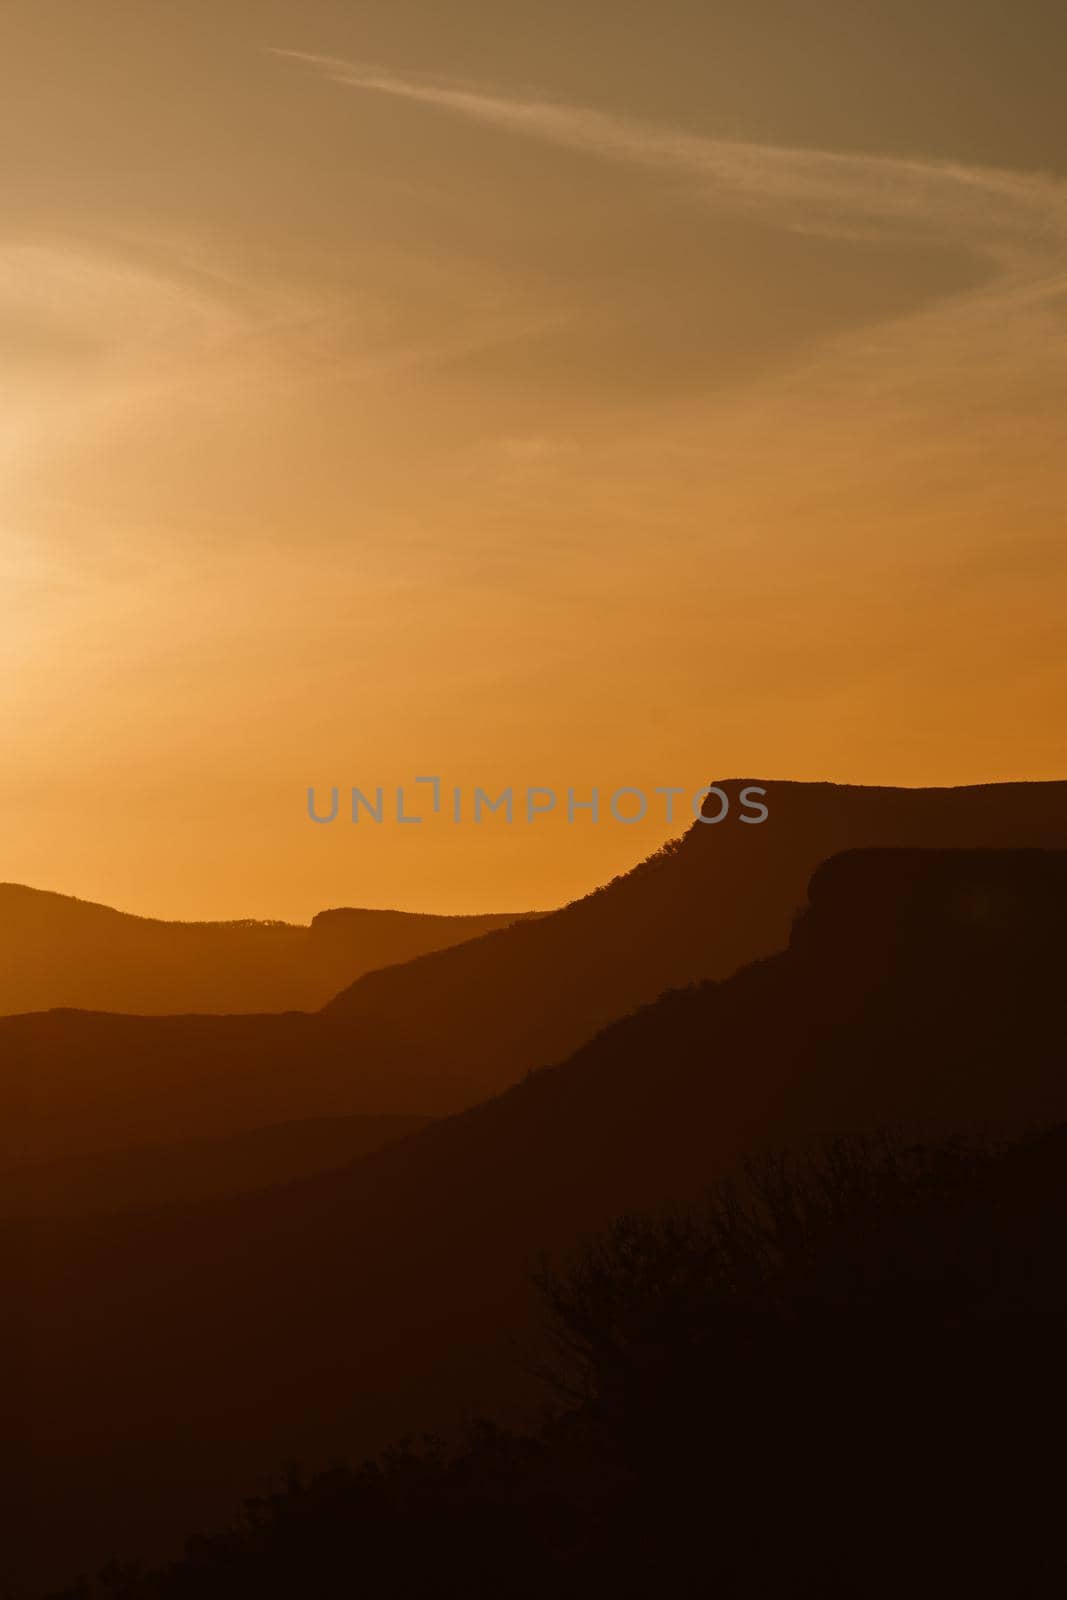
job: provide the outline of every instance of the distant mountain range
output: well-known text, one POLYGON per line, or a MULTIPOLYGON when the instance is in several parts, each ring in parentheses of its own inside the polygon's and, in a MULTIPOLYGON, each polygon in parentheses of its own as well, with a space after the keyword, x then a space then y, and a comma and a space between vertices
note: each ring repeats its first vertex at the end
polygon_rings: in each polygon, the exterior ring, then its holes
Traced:
MULTIPOLYGON (((49 1546, 63 1545, 68 1572, 118 1546, 135 1556, 222 1514, 271 1462, 323 1460, 375 1447, 402 1432, 525 1405, 522 1359, 531 1349, 529 1270, 541 1251, 561 1252, 623 1210, 683 1203, 754 1155, 839 1132, 893 1126, 908 1132, 1011 1130, 1067 1118, 1062 972, 1067 945, 1067 850, 903 849, 840 852, 813 874, 806 910, 785 922, 786 949, 750 963, 732 977, 670 992, 609 1025, 561 1064, 535 1072, 488 1102, 432 1125, 341 1170, 253 1195, 89 1220, 6 1223, 0 1237, 12 1265, 13 1397, 33 1501, 46 1509, 49 1546)), ((722 953, 722 927, 755 923, 722 900, 704 904, 711 951, 722 953)), ((903 807, 910 827, 919 819, 918 799, 903 807)), ((676 870, 678 851, 647 876, 676 870)))
POLYGON ((530 913, 453 916, 353 908, 323 910, 306 926, 269 921, 173 922, 135 916, 94 903, 17 884, 0 884, 0 1015, 63 1008, 143 1014, 270 1012, 317 1009, 352 980, 376 967, 410 959, 486 933, 530 913))
POLYGON ((770 818, 759 826, 693 824, 685 836, 603 889, 556 911, 363 976, 315 1014, 143 1017, 67 1012, 0 1018, 0 1169, 165 1141, 222 1137, 269 1123, 361 1114, 444 1115, 468 1106, 513 1084, 531 1069, 565 1057, 605 1025, 674 987, 735 972, 742 964, 784 948, 811 874, 823 859, 843 849, 886 846, 1067 848, 1067 783, 1011 784, 941 790, 908 790, 764 781, 770 818))

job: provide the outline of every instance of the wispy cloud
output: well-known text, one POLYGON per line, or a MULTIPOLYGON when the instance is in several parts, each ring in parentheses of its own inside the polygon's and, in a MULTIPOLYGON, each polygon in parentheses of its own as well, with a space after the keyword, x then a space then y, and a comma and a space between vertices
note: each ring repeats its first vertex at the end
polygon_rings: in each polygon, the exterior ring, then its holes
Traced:
POLYGON ((355 92, 421 105, 504 133, 544 141, 582 155, 660 174, 694 204, 740 211, 766 225, 836 237, 964 252, 984 267, 977 289, 973 273, 908 311, 878 312, 839 330, 830 329, 767 376, 693 400, 687 412, 658 403, 649 417, 642 450, 629 432, 616 471, 625 479, 633 459, 660 462, 673 478, 689 453, 706 497, 708 464, 714 457, 721 481, 744 482, 743 504, 750 507, 767 475, 817 504, 852 495, 865 520, 903 484, 975 507, 1007 481, 1017 497, 1024 481, 1043 484, 1046 498, 1059 493, 1062 393, 1067 377, 1067 183, 1050 176, 953 162, 772 146, 695 135, 588 108, 483 89, 300 52, 276 52, 355 92))
POLYGON ((545 99, 518 98, 295 50, 271 52, 315 68, 333 81, 355 90, 416 102, 503 131, 545 141, 587 155, 668 173, 691 181, 706 200, 748 208, 792 226, 824 229, 846 235, 859 229, 891 229, 970 246, 1004 270, 1037 276, 1062 264, 1067 238, 1067 184, 1045 177, 969 165, 781 147, 698 136, 650 125, 635 119, 545 99))

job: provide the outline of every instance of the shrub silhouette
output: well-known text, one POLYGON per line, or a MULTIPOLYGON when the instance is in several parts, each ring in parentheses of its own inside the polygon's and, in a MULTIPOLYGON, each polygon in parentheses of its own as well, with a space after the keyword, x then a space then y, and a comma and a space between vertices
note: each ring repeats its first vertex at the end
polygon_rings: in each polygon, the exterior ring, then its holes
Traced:
POLYGON ((538 1431, 525 1435, 484 1423, 457 1449, 428 1439, 358 1468, 339 1467, 252 1502, 229 1531, 191 1542, 182 1561, 149 1573, 115 1566, 56 1600, 234 1600, 366 1594, 378 1597, 688 1596, 1042 1596, 1063 1593, 1067 1570, 1059 1545, 1067 1308, 1067 1130, 1054 1130, 1005 1148, 907 1147, 888 1139, 836 1142, 815 1160, 779 1159, 715 1196, 700 1213, 624 1217, 565 1263, 540 1267, 549 1348, 543 1366, 557 1403, 538 1431))

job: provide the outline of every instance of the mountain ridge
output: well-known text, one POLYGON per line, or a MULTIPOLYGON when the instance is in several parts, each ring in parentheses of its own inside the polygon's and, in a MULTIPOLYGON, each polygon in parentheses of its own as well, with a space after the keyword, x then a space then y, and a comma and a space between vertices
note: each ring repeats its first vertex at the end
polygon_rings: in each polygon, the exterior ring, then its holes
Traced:
POLYGON ((531 1402, 515 1356, 529 1336, 529 1269, 542 1251, 559 1252, 624 1211, 683 1204, 760 1153, 874 1127, 1006 1129, 1067 1119, 1067 1075, 1061 1024, 1067 851, 853 851, 821 868, 787 947, 725 977, 671 991, 609 1025, 566 1060, 531 1073, 503 1093, 337 1171, 264 1193, 155 1214, 4 1226, 0 1233, 15 1263, 18 1394, 35 1442, 40 1501, 54 1518, 74 1494, 85 1522, 64 1535, 89 1560, 105 1535, 132 1552, 163 1543, 236 1498, 267 1461, 322 1459, 376 1448, 408 1430, 453 1425, 472 1410, 506 1413, 531 1402), (163 1508, 144 1474, 145 1454, 166 1460, 174 1495, 163 1508), (956 909, 987 895, 1012 915, 961 920, 956 909), (90 1495, 91 1458, 84 1451, 106 1451, 107 1477, 90 1495), (122 1442, 122 1418, 138 1419, 132 1442, 122 1442))
POLYGON ((273 1121, 388 1113, 442 1116, 492 1095, 543 1063, 566 1058, 607 1024, 671 988, 727 974, 785 945, 812 874, 825 857, 853 847, 1067 847, 1067 783, 904 790, 765 782, 769 819, 760 825, 698 825, 626 874, 564 908, 366 975, 314 1014, 154 1017, 50 1013, 0 1019, 0 1125, 7 1148, 0 1156, 3 1167, 166 1137, 214 1136, 273 1121))
POLYGON ((461 916, 341 907, 317 913, 307 925, 272 919, 172 920, 129 913, 98 902, 16 883, 0 883, 0 1016, 55 1009, 108 1011, 146 1015, 314 1010, 358 974, 482 933, 532 913, 492 913, 461 916))

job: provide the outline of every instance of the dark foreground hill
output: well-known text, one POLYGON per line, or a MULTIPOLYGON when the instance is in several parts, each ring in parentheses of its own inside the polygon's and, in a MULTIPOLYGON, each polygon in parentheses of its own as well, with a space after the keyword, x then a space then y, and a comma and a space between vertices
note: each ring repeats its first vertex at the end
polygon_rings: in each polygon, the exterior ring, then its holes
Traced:
POLYGON ((351 908, 320 912, 308 927, 275 921, 172 922, 129 915, 105 906, 15 884, 0 884, 0 1015, 65 1008, 144 1014, 263 1012, 318 1008, 351 980, 376 967, 413 958, 506 925, 514 915, 446 916, 351 908))
POLYGON ((72 1224, 9 1224, 12 1395, 21 1486, 10 1491, 25 1560, 33 1554, 35 1508, 42 1560, 61 1573, 122 1548, 135 1555, 176 1540, 198 1522, 219 1516, 273 1464, 295 1459, 313 1464, 373 1448, 400 1433, 529 1404, 519 1358, 531 1339, 528 1268, 542 1250, 558 1251, 625 1210, 685 1202, 754 1153, 889 1124, 923 1131, 1010 1130, 1067 1119, 1063 1002, 1067 852, 901 852, 845 853, 821 868, 787 950, 723 980, 672 993, 603 1031, 565 1064, 537 1072, 502 1096, 381 1151, 347 1170, 237 1201, 72 1224))
POLYGON ((182 1559, 145 1572, 119 1564, 51 1600, 322 1600, 365 1592, 385 1600, 436 1600, 444 1587, 471 1600, 584 1600, 606 1594, 621 1600, 792 1597, 797 1600, 1034 1596, 1064 1593, 1067 1577, 1056 1447, 1067 1422, 1062 1350, 1067 1330, 1067 1127, 999 1148, 859 1139, 833 1141, 817 1158, 778 1160, 759 1169, 742 1187, 683 1214, 625 1216, 562 1264, 539 1272, 540 1312, 552 1354, 545 1374, 553 1410, 539 1427, 518 1431, 483 1422, 451 1448, 436 1440, 394 1447, 376 1460, 299 1475, 254 1498, 225 1526, 189 1541, 182 1559))
MULTIPOLYGON (((515 1083, 526 1070, 567 1055, 607 1023, 674 986, 728 974, 744 963, 783 947, 811 874, 822 859, 844 848, 879 846, 1067 846, 1067 783, 1039 783, 939 790, 873 789, 823 784, 766 783, 767 822, 741 823, 736 803, 720 825, 694 824, 685 836, 621 878, 561 910, 501 929, 466 944, 365 976, 315 1016, 131 1018, 67 1013, 0 1019, 0 1147, 0 1165, 7 1166, 167 1139, 220 1136, 273 1121, 383 1113, 446 1115, 515 1083)), ((741 783, 723 785, 736 800, 741 783)))

